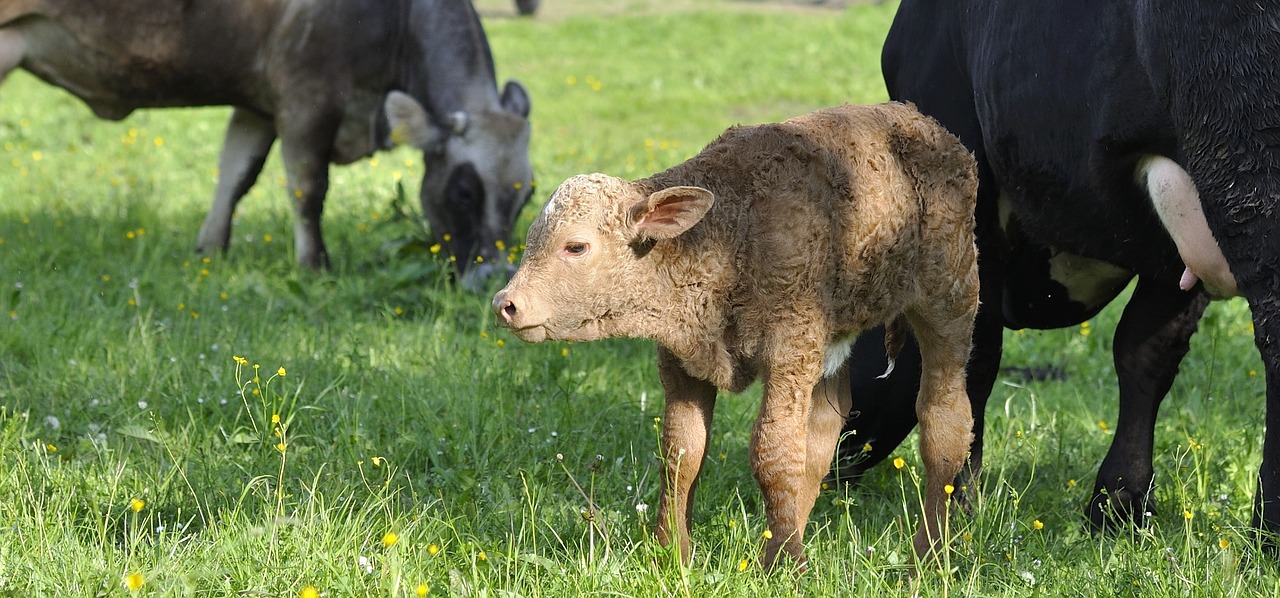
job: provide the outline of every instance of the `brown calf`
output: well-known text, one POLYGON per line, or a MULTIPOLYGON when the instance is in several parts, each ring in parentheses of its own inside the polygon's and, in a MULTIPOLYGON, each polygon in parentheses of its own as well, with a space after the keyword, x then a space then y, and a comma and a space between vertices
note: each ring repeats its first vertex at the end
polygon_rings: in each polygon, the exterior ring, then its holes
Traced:
POLYGON ((557 189, 529 230, 523 262, 512 280, 492 301, 501 321, 527 342, 551 339, 582 341, 619 336, 650 338, 658 343, 658 370, 667 397, 661 447, 666 463, 656 532, 661 543, 679 542, 683 559, 690 558, 689 526, 696 483, 705 455, 717 389, 738 392, 762 377, 765 393, 750 441, 751 464, 763 493, 769 533, 761 563, 772 567, 781 549, 803 566, 803 531, 851 403, 842 367, 854 337, 865 328, 905 317, 920 343, 924 366, 917 406, 927 481, 923 516, 913 544, 922 558, 939 545, 947 510, 946 484, 956 476, 970 444, 972 419, 963 378, 979 296, 973 218, 976 187, 974 160, 957 139, 907 104, 828 108, 777 124, 731 128, 687 162, 637 182, 597 174, 573 176, 557 189))

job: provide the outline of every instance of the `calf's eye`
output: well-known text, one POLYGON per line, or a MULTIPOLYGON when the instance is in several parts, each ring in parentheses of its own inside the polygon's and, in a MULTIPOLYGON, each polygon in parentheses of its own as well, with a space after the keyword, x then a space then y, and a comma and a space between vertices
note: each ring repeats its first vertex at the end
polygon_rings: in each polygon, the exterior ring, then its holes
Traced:
POLYGON ((588 249, 588 244, 580 242, 570 242, 565 244, 564 248, 562 250, 562 254, 568 256, 578 256, 584 254, 588 249))

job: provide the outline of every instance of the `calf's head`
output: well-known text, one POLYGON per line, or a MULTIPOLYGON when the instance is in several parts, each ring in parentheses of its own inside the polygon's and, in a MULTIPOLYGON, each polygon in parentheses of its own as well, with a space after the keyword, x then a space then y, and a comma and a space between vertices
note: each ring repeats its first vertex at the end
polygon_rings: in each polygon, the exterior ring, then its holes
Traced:
POLYGON ((661 252, 652 251, 654 245, 683 235, 701 221, 715 201, 713 194, 704 188, 680 186, 651 190, 646 185, 600 174, 573 176, 556 190, 530 228, 521 265, 509 283, 493 299, 492 306, 501 322, 525 341, 560 340, 583 341, 615 336, 651 336, 652 318, 660 318, 662 303, 671 299, 657 294, 655 284, 664 266, 661 252))
POLYGON ((389 93, 384 103, 393 142, 413 144, 424 152, 425 171, 421 187, 421 201, 424 214, 433 232, 453 259, 460 282, 466 289, 481 290, 491 278, 512 273, 514 267, 507 259, 504 248, 520 211, 532 196, 534 184, 528 149, 530 139, 529 98, 519 83, 510 80, 504 88, 499 109, 474 112, 454 112, 443 118, 448 122, 434 122, 422 105, 410 95, 396 91, 389 93))

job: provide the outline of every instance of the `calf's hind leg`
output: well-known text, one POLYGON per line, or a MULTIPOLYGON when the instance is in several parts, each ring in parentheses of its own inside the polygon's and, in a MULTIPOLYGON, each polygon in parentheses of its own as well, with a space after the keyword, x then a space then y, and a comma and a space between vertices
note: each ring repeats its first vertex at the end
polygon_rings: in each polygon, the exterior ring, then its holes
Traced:
POLYGON ((907 313, 908 317, 920 346, 922 362, 921 383, 916 408, 920 426, 920 449, 925 469, 925 490, 922 518, 914 538, 913 545, 917 557, 923 560, 940 548, 947 519, 949 494, 945 489, 956 477, 964 463, 973 438, 973 419, 965 385, 965 367, 970 352, 973 312, 969 310, 967 317, 953 314, 947 319, 936 319, 940 314, 907 313))

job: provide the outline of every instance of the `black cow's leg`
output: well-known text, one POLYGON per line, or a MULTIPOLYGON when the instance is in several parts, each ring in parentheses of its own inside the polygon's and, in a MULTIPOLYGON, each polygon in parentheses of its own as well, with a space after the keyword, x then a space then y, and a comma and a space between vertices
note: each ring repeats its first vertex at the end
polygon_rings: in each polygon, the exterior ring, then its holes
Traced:
POLYGON ((852 406, 841 437, 834 475, 841 481, 853 482, 866 471, 892 454, 917 424, 915 409, 921 371, 919 350, 913 335, 908 336, 890 375, 882 377, 888 366, 884 345, 885 327, 879 326, 863 333, 856 341, 848 362, 852 406))
POLYGON ((340 112, 320 110, 309 107, 299 111, 283 111, 278 117, 281 140, 282 155, 287 173, 287 191, 296 211, 294 221, 296 260, 301 267, 312 269, 323 269, 329 267, 329 259, 321 231, 321 218, 328 185, 328 170, 332 148, 340 118, 340 112))
POLYGON ((975 323, 972 351, 970 355, 966 377, 967 390, 973 414, 973 439, 966 467, 962 468, 955 484, 960 491, 959 499, 967 503, 968 489, 975 484, 983 464, 983 448, 985 425, 985 409, 997 378, 1003 350, 1003 320, 1000 310, 999 294, 1003 287, 1002 282, 1003 269, 998 265, 989 263, 982 266, 980 296, 982 301, 975 323))
POLYGON ((1086 512, 1095 531, 1130 521, 1142 526, 1150 510, 1150 490, 1153 479, 1152 459, 1155 422, 1159 406, 1171 387, 1183 358, 1189 350, 1189 342, 1208 303, 1208 297, 1198 290, 1186 292, 1169 283, 1140 278, 1133 294, 1118 323, 1114 338, 1113 357, 1119 384, 1119 415, 1112 444, 1099 469, 1094 491, 1086 512))
POLYGON ((1262 355, 1266 376, 1266 413, 1262 463, 1260 468, 1254 506, 1253 527, 1265 535, 1261 539, 1264 547, 1275 551, 1280 544, 1280 493, 1280 352, 1280 300, 1272 296, 1260 301, 1251 302, 1255 332, 1255 341, 1262 355))
POLYGON ((230 241, 232 217, 238 203, 256 181, 276 136, 275 128, 271 121, 253 112, 237 107, 233 112, 229 122, 219 160, 218 180, 213 203, 199 232, 197 247, 200 252, 207 253, 226 250, 230 241))

